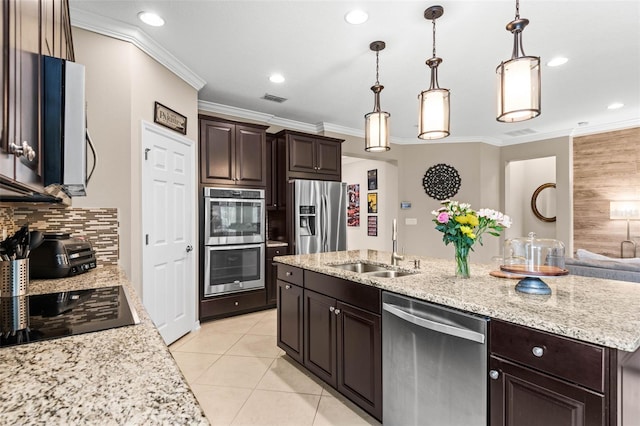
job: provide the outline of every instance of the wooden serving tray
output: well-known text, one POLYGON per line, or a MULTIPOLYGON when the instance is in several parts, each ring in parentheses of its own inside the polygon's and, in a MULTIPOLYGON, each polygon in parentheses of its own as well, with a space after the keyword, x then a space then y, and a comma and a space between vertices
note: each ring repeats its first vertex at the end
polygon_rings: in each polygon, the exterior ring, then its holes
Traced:
POLYGON ((501 271, 517 274, 521 274, 527 276, 557 276, 568 275, 570 271, 555 266, 543 265, 534 266, 533 268, 530 268, 525 265, 511 265, 507 266, 503 265, 499 267, 501 271))
POLYGON ((503 272, 504 271, 495 270, 497 271, 491 271, 489 274, 494 277, 512 279, 522 279, 526 277, 527 276, 515 274, 503 272))

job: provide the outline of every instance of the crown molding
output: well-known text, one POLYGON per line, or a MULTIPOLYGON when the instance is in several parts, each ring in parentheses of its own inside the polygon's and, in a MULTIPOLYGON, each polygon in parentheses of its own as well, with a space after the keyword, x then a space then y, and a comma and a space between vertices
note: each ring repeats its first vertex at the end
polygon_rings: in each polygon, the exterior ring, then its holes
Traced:
POLYGON ((640 127, 640 118, 639 118, 611 123, 609 123, 591 126, 587 126, 574 128, 570 134, 571 137, 583 136, 591 134, 602 133, 619 130, 623 130, 629 128, 640 127))
POLYGON ((275 126, 279 126, 287 129, 300 131, 310 133, 320 133, 318 125, 278 117, 272 114, 263 113, 237 107, 230 106, 207 101, 198 100, 198 110, 236 117, 242 119, 252 120, 275 126))
POLYGON ((73 26, 127 42, 132 44, 150 56, 175 74, 195 89, 199 91, 207 82, 200 77, 181 62, 167 50, 156 42, 139 28, 128 24, 81 10, 74 8, 70 8, 71 24, 73 26))

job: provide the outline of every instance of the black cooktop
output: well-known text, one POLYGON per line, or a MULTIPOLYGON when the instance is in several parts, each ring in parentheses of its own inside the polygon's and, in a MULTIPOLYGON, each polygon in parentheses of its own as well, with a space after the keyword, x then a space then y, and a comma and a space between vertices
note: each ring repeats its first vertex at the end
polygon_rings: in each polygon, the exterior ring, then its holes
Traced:
POLYGON ((130 304, 122 286, 98 288, 28 296, 0 297, 0 347, 16 345, 103 330, 136 324, 139 322, 135 309, 130 304))

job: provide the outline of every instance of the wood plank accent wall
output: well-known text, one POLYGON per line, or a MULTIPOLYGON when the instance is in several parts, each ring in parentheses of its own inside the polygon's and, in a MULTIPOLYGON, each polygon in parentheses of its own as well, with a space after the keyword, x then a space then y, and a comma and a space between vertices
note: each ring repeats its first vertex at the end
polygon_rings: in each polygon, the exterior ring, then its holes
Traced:
MULTIPOLYGON (((620 243, 626 239, 626 221, 609 219, 609 201, 640 200, 640 127, 573 138, 573 208, 574 230, 574 249, 584 249, 611 257, 620 257, 620 243)), ((631 221, 631 238, 640 244, 640 221, 631 221)), ((631 250, 625 250, 625 257, 632 257, 631 250)))

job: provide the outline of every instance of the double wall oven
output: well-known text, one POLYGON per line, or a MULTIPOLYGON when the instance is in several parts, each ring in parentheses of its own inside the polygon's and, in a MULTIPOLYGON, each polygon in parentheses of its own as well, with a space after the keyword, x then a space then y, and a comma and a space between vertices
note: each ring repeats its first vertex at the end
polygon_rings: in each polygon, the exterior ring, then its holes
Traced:
POLYGON ((264 252, 265 248, 265 209, 264 190, 254 189, 239 189, 204 187, 204 297, 210 297, 237 292, 264 288, 265 284, 264 252))

